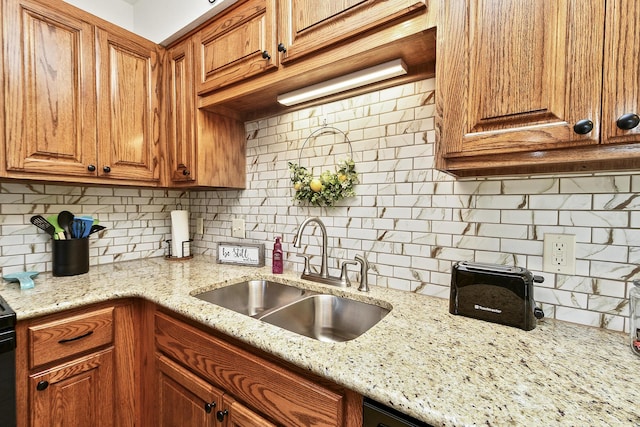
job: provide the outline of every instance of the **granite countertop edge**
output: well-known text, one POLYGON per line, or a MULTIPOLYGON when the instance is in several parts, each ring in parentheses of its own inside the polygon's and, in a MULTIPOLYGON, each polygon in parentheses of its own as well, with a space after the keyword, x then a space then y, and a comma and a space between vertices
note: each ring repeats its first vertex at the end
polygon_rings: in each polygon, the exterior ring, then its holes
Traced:
POLYGON ((640 359, 631 353, 624 333, 551 320, 542 320, 532 332, 449 314, 447 300, 374 286, 368 294, 354 288, 337 288, 301 280, 295 271, 273 276, 271 269, 218 264, 213 257, 197 256, 187 261, 172 261, 161 258, 128 261, 93 267, 84 275, 55 278, 49 273, 37 275, 35 288, 22 291, 17 283, 0 283, 0 293, 16 312, 19 321, 111 299, 133 297, 143 298, 276 356, 284 360, 433 425, 451 426, 486 425, 640 425, 640 413, 635 410, 640 399, 640 388, 632 386, 640 364, 640 359), (354 340, 341 343, 328 343, 310 339, 192 297, 196 293, 253 278, 264 278, 393 308, 391 312, 369 331, 354 340))

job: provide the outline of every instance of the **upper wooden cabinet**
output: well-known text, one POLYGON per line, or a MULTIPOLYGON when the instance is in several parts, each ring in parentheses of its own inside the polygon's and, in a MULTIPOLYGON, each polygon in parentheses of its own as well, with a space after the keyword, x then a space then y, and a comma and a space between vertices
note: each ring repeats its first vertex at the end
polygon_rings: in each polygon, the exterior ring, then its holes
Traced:
POLYGON ((627 130, 635 121, 640 114, 640 47, 640 3, 633 0, 606 0, 606 33, 604 55, 603 103, 602 114, 602 138, 604 143, 629 143, 640 142, 640 126, 637 125, 627 130), (633 114, 637 117, 628 117, 633 114))
POLYGON ((216 111, 221 107, 238 113, 246 119, 281 113, 284 109, 276 103, 277 95, 396 59, 402 59, 409 68, 409 75, 366 88, 370 90, 433 76, 435 57, 435 28, 438 2, 422 0, 336 0, 319 2, 307 0, 248 0, 238 4, 224 15, 217 17, 205 28, 194 35, 198 100, 198 108, 216 111))
POLYGON ((160 177, 161 110, 161 54, 155 44, 104 22, 62 2, 53 2, 51 6, 32 0, 3 0, 3 30, 5 126, 4 130, 5 172, 8 177, 34 179, 95 183, 114 181, 126 184, 157 185, 160 177))
POLYGON ((168 53, 168 155, 169 185, 176 187, 211 187, 244 188, 246 184, 246 139, 243 120, 230 114, 200 110, 196 108, 193 72, 194 64, 193 46, 190 39, 171 48, 168 53))
POLYGON ((196 55, 198 91, 203 92, 210 91, 248 78, 277 67, 275 20, 276 11, 275 0, 249 0, 242 3, 214 20, 194 36, 194 43, 196 47, 196 55))
POLYGON ((160 163, 161 107, 160 81, 163 76, 158 47, 153 43, 141 38, 133 38, 115 34, 99 28, 97 32, 98 54, 98 138, 99 144, 98 173, 101 177, 147 181, 158 181, 160 177, 160 163))
POLYGON ((282 59, 284 63, 315 52, 321 49, 331 47, 344 40, 378 28, 394 20, 420 9, 426 9, 426 0, 404 0, 398 1, 356 0, 324 1, 320 2, 316 0, 291 0, 280 2, 279 29, 278 33, 279 39, 286 51, 282 59))
POLYGON ((2 4, 3 46, 4 60, 5 150, 7 171, 76 176, 89 176, 88 165, 95 164, 97 158, 95 64, 94 33, 93 26, 74 16, 43 6, 35 1, 23 0, 3 0, 2 4))
POLYGON ((640 145, 604 146, 614 142, 634 142, 627 132, 613 131, 617 138, 610 139, 611 128, 623 111, 637 107, 638 91, 638 55, 611 46, 606 50, 603 87, 603 50, 605 43, 625 46, 638 41, 638 31, 631 1, 607 2, 607 23, 605 27, 605 3, 599 0, 580 1, 479 1, 444 1, 439 29, 437 75, 438 141, 437 168, 459 176, 591 170, 632 167, 640 155, 640 145), (628 91, 628 80, 636 87, 635 91, 628 91), (608 104, 621 106, 617 112, 608 104))
POLYGON ((168 136, 168 157, 169 165, 168 169, 169 179, 172 184, 192 184, 196 179, 196 161, 195 98, 193 45, 190 39, 168 50, 167 58, 168 68, 168 125, 169 129, 168 136))

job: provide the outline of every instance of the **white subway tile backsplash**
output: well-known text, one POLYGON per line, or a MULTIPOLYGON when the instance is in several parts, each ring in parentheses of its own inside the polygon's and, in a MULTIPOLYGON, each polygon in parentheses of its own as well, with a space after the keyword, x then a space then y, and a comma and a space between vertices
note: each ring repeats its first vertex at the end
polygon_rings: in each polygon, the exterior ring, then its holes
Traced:
MULTIPOLYGON (((640 276, 640 171, 549 176, 505 177, 455 179, 434 169, 435 127, 434 78, 268 118, 247 122, 247 190, 205 190, 195 191, 30 184, 0 182, 0 267, 3 273, 28 270, 51 270, 51 239, 28 222, 32 214, 50 215, 64 209, 96 217, 109 228, 90 239, 91 265, 164 255, 164 240, 170 238, 169 212, 180 203, 195 217, 204 217, 205 234, 194 236, 193 251, 215 256, 218 242, 231 240, 231 219, 240 217, 246 221, 247 241, 265 243, 268 265, 274 236, 282 236, 286 268, 301 271, 301 260, 295 253, 312 254, 312 264, 317 271, 320 259, 319 231, 306 230, 301 250, 293 247, 293 236, 304 217, 320 216, 328 227, 331 274, 338 274, 339 261, 364 252, 371 264, 370 283, 448 299, 452 263, 463 260, 524 266, 546 280, 536 285, 535 294, 547 317, 617 330, 624 330, 628 284, 640 276), (356 186, 357 196, 328 209, 294 204, 287 161, 313 166, 315 174, 331 169, 350 152, 342 134, 324 134, 308 141, 301 153, 306 138, 326 122, 348 134, 361 183, 356 186), (564 233, 576 235, 576 276, 567 276, 541 272, 544 233, 564 233)), ((355 280, 358 274, 354 266, 349 277, 355 280)))

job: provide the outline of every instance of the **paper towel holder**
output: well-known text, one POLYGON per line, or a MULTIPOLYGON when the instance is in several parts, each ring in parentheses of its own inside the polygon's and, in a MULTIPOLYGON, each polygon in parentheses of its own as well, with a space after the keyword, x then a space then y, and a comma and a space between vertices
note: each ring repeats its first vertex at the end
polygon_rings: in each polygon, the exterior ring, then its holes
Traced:
POLYGON ((191 242, 193 242, 193 238, 182 242, 182 254, 189 254, 181 257, 172 255, 172 243, 171 245, 172 240, 169 239, 164 241, 167 245, 165 248, 165 259, 172 260, 185 260, 193 258, 193 254, 191 252, 191 242))

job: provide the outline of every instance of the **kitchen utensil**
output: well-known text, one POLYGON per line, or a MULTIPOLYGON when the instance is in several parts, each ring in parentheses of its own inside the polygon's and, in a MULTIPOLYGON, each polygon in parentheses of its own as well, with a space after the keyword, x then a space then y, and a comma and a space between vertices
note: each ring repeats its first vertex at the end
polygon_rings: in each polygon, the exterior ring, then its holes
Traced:
POLYGON ((55 234, 55 227, 41 215, 33 215, 30 220, 32 224, 44 231, 48 233, 49 235, 54 236, 55 234))
POLYGON ((72 229, 75 238, 86 238, 89 234, 92 226, 94 222, 93 218, 89 217, 75 217, 72 225, 72 229))
POLYGON ((90 229, 89 235, 103 230, 107 228, 106 227, 101 225, 95 224, 93 224, 90 229))
POLYGON ((32 272, 25 272, 13 273, 7 274, 3 276, 4 280, 11 282, 20 282, 20 289, 29 289, 34 288, 35 284, 32 278, 39 274, 39 272, 30 271, 32 272))
POLYGON ((64 231, 60 226, 58 223, 58 219, 57 215, 51 215, 46 218, 48 222, 52 224, 53 225, 55 229, 55 233, 54 238, 59 239, 65 239, 64 231))
POLYGON ((69 211, 63 210, 58 215, 58 223, 60 227, 64 230, 66 239, 72 237, 71 225, 75 216, 69 211))

